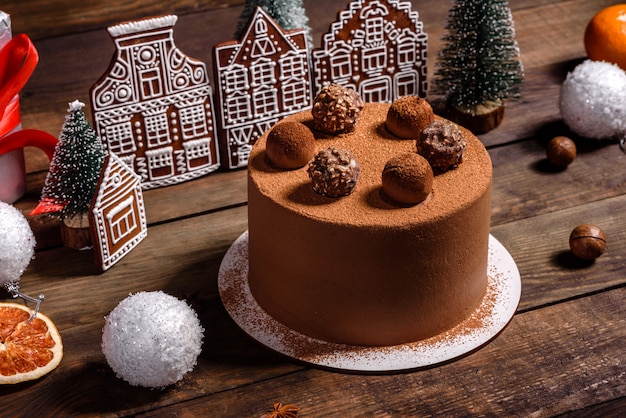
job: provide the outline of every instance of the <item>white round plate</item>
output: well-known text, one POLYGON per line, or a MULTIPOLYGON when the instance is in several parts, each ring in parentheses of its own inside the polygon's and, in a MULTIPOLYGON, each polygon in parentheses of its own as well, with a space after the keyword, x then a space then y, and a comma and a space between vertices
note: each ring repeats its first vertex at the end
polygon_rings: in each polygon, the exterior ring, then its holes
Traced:
POLYGON ((274 319, 261 308, 251 294, 248 283, 248 230, 233 243, 221 263, 218 279, 219 292, 223 303, 230 316, 244 332, 268 348, 297 360, 322 367, 346 371, 369 372, 394 372, 427 367, 446 362, 476 350, 494 338, 509 323, 517 308, 521 294, 521 279, 515 262, 504 246, 490 234, 489 241, 488 285, 486 294, 481 304, 471 316, 455 327, 437 336, 417 342, 383 347, 364 347, 332 343, 309 337, 287 327, 274 319))

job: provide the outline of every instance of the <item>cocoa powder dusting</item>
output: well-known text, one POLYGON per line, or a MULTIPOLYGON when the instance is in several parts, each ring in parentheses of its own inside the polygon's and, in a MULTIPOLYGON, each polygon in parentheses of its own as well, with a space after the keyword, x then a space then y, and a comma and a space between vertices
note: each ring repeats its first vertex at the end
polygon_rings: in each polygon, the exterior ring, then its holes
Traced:
MULTIPOLYGON (((353 226, 375 225, 399 227, 404 224, 410 225, 422 218, 435 220, 457 210, 466 202, 484 193, 484 184, 491 182, 491 162, 489 155, 480 141, 464 128, 459 128, 468 143, 463 158, 472 164, 461 164, 458 168, 436 175, 433 181, 432 193, 427 202, 401 209, 381 198, 382 183, 381 178, 384 167, 388 160, 400 154, 415 152, 415 142, 401 140, 381 135, 389 107, 387 103, 369 103, 362 109, 358 131, 332 137, 313 131, 316 138, 316 152, 331 147, 351 150, 360 167, 358 185, 349 196, 331 200, 314 192, 310 186, 306 167, 279 173, 265 162, 263 156, 267 134, 261 137, 254 146, 250 159, 250 165, 253 169, 249 179, 254 182, 261 193, 275 199, 282 205, 304 216, 317 218, 339 223, 346 222, 353 226), (465 180, 472 178, 471 183, 465 180)), ((312 119, 307 111, 286 118, 312 127, 312 119)))

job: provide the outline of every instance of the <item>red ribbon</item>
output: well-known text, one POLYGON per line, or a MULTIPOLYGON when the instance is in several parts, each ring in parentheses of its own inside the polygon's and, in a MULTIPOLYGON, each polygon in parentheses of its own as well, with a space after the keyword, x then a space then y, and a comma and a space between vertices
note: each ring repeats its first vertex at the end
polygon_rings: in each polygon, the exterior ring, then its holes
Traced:
POLYGON ((17 96, 30 77, 38 62, 38 54, 31 40, 24 34, 19 34, 9 41, 0 51, 0 155, 27 146, 35 146, 44 151, 51 160, 57 141, 55 137, 45 132, 33 129, 21 130, 11 133, 20 123, 19 101, 17 96))

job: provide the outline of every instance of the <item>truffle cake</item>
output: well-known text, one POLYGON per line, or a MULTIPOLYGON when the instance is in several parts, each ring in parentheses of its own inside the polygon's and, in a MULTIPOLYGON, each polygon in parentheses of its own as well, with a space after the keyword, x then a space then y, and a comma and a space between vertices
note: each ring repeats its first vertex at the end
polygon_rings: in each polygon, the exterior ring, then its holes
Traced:
MULTIPOLYGON (((353 131, 330 134, 316 129, 311 110, 289 116, 284 122, 302 123, 313 132, 316 151, 338 148, 351 151, 360 168, 358 180, 349 194, 338 197, 326 197, 313 189, 306 164, 299 168, 279 168, 267 157, 266 146, 271 129, 257 141, 250 155, 248 171, 249 223, 249 284, 252 294, 260 306, 277 321, 303 334, 326 341, 350 345, 387 346, 413 342, 437 335, 461 322, 477 308, 486 292, 491 201, 492 167, 490 157, 481 142, 467 130, 458 128, 466 144, 462 162, 448 171, 435 170, 431 193, 418 204, 401 204, 388 197, 383 189, 381 178, 386 162, 399 155, 416 152, 416 139, 403 139, 389 132, 386 121, 391 104, 379 103, 365 103, 353 131)), ((435 115, 434 121, 445 121, 435 115)))

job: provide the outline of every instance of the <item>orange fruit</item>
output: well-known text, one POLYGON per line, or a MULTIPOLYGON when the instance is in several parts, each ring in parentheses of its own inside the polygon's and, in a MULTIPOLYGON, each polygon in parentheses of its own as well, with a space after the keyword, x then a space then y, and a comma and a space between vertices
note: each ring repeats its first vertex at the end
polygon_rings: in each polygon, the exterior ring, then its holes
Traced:
POLYGON ((25 306, 14 303, 0 303, 0 384, 13 384, 36 379, 48 373, 57 367, 63 356, 63 348, 60 335, 56 327, 48 317, 40 313, 31 321, 28 321, 33 311, 25 306))
POLYGON ((604 61, 616 64, 626 71, 626 4, 618 4, 601 9, 591 20, 588 24, 584 36, 584 45, 588 56, 591 60, 598 61, 604 61))

